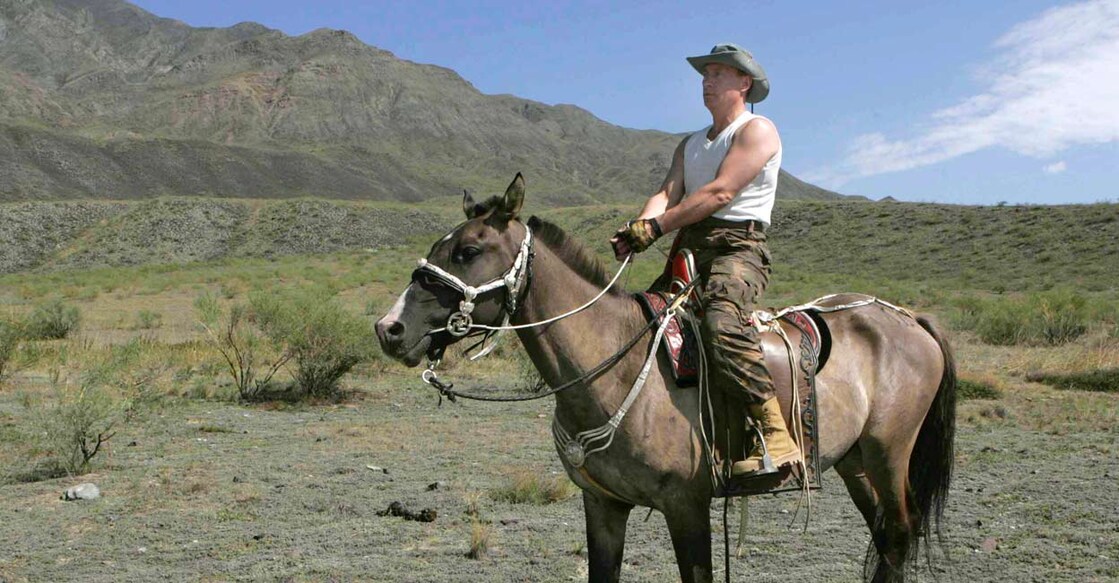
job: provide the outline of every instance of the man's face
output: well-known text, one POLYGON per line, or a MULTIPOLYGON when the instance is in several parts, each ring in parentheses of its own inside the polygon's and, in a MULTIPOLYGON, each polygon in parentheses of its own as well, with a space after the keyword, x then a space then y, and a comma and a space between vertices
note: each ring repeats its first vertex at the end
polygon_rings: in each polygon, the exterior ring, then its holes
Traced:
POLYGON ((702 84, 704 103, 707 108, 711 109, 717 105, 743 101, 743 91, 749 88, 750 78, 733 67, 717 63, 711 63, 704 66, 703 80, 702 84))

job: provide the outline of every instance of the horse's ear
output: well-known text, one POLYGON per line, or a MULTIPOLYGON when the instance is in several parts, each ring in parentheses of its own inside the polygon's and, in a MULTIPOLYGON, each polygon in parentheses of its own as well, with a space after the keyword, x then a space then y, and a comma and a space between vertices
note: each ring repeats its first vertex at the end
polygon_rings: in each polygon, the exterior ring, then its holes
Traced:
POLYGON ((468 220, 476 217, 479 213, 480 208, 475 201, 468 190, 464 189, 463 192, 463 210, 465 215, 468 220))
POLYGON ((525 182, 522 175, 519 171, 508 187, 501 202, 501 213, 511 219, 516 217, 520 211, 523 203, 525 192, 525 182))

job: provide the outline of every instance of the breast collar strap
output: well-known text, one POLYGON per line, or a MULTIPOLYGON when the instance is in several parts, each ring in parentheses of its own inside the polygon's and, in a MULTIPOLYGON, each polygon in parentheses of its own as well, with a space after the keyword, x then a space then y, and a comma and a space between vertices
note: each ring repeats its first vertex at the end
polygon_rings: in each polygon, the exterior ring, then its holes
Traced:
POLYGON ((475 307, 475 299, 484 294, 503 287, 507 289, 504 319, 502 326, 506 326, 517 308, 518 298, 527 281, 531 269, 532 249, 532 230, 525 224, 525 236, 513 264, 505 274, 479 286, 470 286, 457 277, 441 268, 428 262, 426 258, 419 259, 416 271, 429 273, 440 281, 463 295, 463 299, 459 304, 459 310, 450 315, 444 328, 432 330, 430 334, 445 331, 456 337, 465 337, 474 329, 482 328, 473 324, 472 313, 475 307))

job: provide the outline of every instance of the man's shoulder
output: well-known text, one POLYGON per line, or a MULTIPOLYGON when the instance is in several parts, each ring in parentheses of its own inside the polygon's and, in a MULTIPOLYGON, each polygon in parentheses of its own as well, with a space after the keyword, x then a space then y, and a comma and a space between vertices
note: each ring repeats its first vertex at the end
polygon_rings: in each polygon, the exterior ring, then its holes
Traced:
POLYGON ((741 137, 753 142, 764 139, 775 139, 780 140, 779 134, 775 125, 771 120, 763 116, 755 115, 736 129, 734 137, 736 141, 741 137))
POLYGON ((749 128, 753 128, 749 131, 760 131, 777 133, 776 125, 768 118, 764 116, 755 114, 738 129, 738 133, 748 129, 749 128))

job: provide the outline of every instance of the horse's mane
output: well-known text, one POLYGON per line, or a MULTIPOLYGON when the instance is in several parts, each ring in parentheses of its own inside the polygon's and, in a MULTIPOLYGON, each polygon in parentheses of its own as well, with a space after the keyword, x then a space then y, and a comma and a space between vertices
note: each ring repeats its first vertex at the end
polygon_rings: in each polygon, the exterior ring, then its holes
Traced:
MULTIPOLYGON (((585 280, 597 286, 604 288, 609 284, 613 276, 593 252, 580 242, 570 236, 558 226, 532 215, 527 224, 537 240, 543 243, 553 252, 569 267, 585 280)), ((610 295, 625 296, 626 292, 618 287, 610 289, 610 295)))

